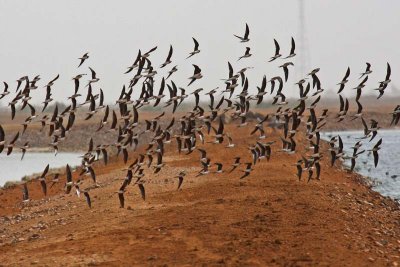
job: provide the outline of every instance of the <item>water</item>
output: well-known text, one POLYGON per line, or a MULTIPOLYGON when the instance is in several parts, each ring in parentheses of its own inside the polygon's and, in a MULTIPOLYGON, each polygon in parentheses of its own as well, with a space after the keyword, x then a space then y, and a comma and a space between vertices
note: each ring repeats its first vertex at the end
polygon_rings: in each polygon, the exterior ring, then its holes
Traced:
POLYGON ((80 154, 72 153, 60 153, 55 156, 54 157, 54 153, 37 153, 28 151, 25 155, 23 160, 21 162, 21 153, 13 153, 8 156, 3 152, 0 156, 0 186, 3 186, 6 182, 11 181, 20 181, 22 177, 35 173, 39 173, 43 171, 47 164, 50 164, 50 168, 57 168, 65 166, 70 163, 70 166, 75 166, 80 164, 81 159, 79 158, 80 154))
MULTIPOLYGON (((373 189, 385 196, 391 197, 395 199, 400 199, 400 130, 380 130, 375 138, 370 143, 368 138, 362 140, 363 145, 358 151, 371 149, 377 143, 380 138, 382 138, 382 142, 381 149, 378 151, 379 157, 378 167, 374 168, 374 161, 372 153, 367 151, 360 155, 356 160, 356 166, 354 170, 364 176, 368 177, 375 182, 373 189)), ((353 151, 352 146, 359 140, 355 139, 363 136, 363 131, 339 131, 337 132, 326 132, 321 134, 321 138, 328 140, 335 135, 340 135, 342 139, 346 155, 352 156, 353 151)), ((351 165, 351 160, 345 160, 344 165, 350 167, 351 165)))

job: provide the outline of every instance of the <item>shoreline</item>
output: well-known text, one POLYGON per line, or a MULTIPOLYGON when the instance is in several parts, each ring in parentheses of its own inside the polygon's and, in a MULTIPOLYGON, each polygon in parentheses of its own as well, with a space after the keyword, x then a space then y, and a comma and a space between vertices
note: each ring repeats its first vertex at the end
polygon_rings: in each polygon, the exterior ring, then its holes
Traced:
MULTIPOLYGON (((41 175, 42 170, 37 171, 33 170, 30 172, 20 173, 19 176, 21 177, 15 179, 7 180, 0 179, 0 188, 6 188, 14 185, 15 184, 20 184, 27 180, 30 180, 37 177, 41 175)), ((25 153, 33 153, 41 155, 45 154, 49 154, 50 158, 54 156, 54 152, 48 152, 40 149, 37 151, 29 151, 25 153)), ((56 167, 56 166, 50 164, 49 174, 54 173, 62 169, 64 172, 65 166, 56 167)), ((75 153, 77 152, 61 152, 60 155, 63 154, 68 156, 73 155, 79 156, 81 152, 75 153)), ((80 166, 79 165, 79 163, 73 164, 69 162, 64 165, 68 164, 72 167, 80 166)), ((31 158, 31 160, 30 164, 36 164, 37 159, 35 159, 31 158)), ((18 159, 22 153, 17 152, 12 154, 15 156, 17 155, 18 159)), ((26 154, 24 160, 21 161, 21 164, 26 164, 27 159, 26 154)), ((43 163, 43 170, 46 165, 46 163, 43 163)))
MULTIPOLYGON (((0 190, 0 222, 4 223, 1 229, 0 258, 5 265, 17 262, 21 265, 37 264, 44 265, 85 265, 94 263, 114 266, 121 265, 162 265, 264 265, 273 266, 302 264, 354 266, 365 265, 390 265, 400 262, 400 215, 399 204, 373 191, 361 175, 346 173, 339 165, 331 169, 325 159, 322 163, 321 181, 298 181, 294 174, 296 169, 291 165, 299 155, 290 155, 276 152, 276 143, 271 160, 260 162, 249 177, 240 181, 241 171, 195 177, 195 172, 199 167, 197 154, 180 156, 178 161, 174 153, 166 152, 165 159, 166 165, 162 172, 156 175, 146 172, 146 201, 142 200, 137 186, 130 186, 126 194, 126 209, 120 209, 115 193, 125 176, 124 163, 112 157, 108 166, 100 164, 95 166, 100 187, 90 192, 94 208, 88 209, 83 197, 62 194, 65 177, 61 175, 61 181, 48 191, 49 197, 43 198, 39 185, 35 180, 28 183, 32 202, 25 204, 20 203, 21 193, 19 186, 5 190, 0 190), (176 191, 177 181, 174 177, 181 169, 183 165, 189 172, 180 191, 176 191)), ((235 128, 239 135, 234 141, 239 145, 231 151, 235 153, 246 153, 247 130, 235 128)), ((211 145, 206 149, 210 155, 217 155, 227 167, 231 163, 232 153, 221 152, 219 147, 211 145)), ((92 183, 87 176, 79 187, 83 188, 90 187, 92 183)), ((298 138, 299 144, 305 144, 305 139, 298 138)), ((77 180, 77 173, 73 173, 73 179, 77 180)), ((270 136, 277 137, 271 130, 270 136)))
MULTIPOLYGON (((48 147, 32 147, 26 152, 27 154, 32 153, 50 153, 54 154, 54 150, 52 148, 48 147)), ((66 153, 74 153, 78 154, 81 153, 85 153, 84 151, 75 149, 68 150, 63 149, 62 151, 57 154, 66 153)), ((13 152, 13 154, 21 154, 21 152, 17 151, 18 152, 13 152)))
MULTIPOLYGON (((397 145, 396 137, 400 129, 384 129, 379 131, 375 141, 369 142, 369 139, 360 140, 359 137, 363 136, 363 131, 336 131, 330 132, 326 131, 321 133, 321 139, 327 141, 333 136, 340 135, 342 138, 346 155, 351 155, 353 152, 352 145, 358 141, 362 141, 363 145, 359 151, 366 151, 357 158, 354 170, 357 173, 363 176, 370 182, 372 189, 384 196, 388 196, 399 203, 400 196, 398 189, 400 184, 397 180, 398 175, 396 171, 396 167, 399 163, 394 159, 390 159, 398 153, 396 147, 392 148, 390 147, 397 145), (381 137, 384 141, 379 158, 379 163, 377 167, 375 167, 372 161, 372 156, 368 151, 381 137)), ((351 163, 351 159, 344 159, 343 163, 344 169, 350 169, 351 163)))

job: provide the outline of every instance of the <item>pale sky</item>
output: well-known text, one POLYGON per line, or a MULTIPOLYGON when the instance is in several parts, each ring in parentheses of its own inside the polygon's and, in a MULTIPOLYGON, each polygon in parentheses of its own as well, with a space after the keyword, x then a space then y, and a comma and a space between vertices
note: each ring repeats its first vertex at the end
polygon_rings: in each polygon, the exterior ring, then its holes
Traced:
MULTIPOLYGON (((33 1, 2 1, 0 3, 0 80, 8 82, 15 92, 16 79, 25 75, 33 76, 40 74, 42 79, 39 83, 40 88, 59 73, 60 78, 53 87, 53 99, 61 101, 73 93, 74 85, 70 78, 79 73, 89 73, 88 65, 95 69, 101 81, 94 87, 104 89, 107 102, 113 102, 117 99, 123 84, 127 84, 131 76, 123 74, 128 66, 133 62, 139 49, 146 51, 155 46, 159 47, 150 57, 154 66, 159 66, 166 58, 170 44, 174 46, 173 63, 161 70, 157 69, 156 92, 161 78, 173 65, 178 65, 179 71, 172 76, 178 86, 186 87, 193 70, 192 64, 199 64, 204 77, 189 87, 188 92, 203 86, 207 90, 224 85, 220 79, 228 76, 227 60, 232 63, 236 71, 245 66, 256 67, 248 72, 251 90, 260 85, 263 74, 270 78, 284 73, 278 67, 284 60, 268 63, 268 58, 274 54, 274 37, 280 42, 282 54, 287 55, 290 49, 290 37, 295 37, 299 48, 299 6, 296 0, 284 1, 203 1, 58 1, 51 0, 33 1), (250 27, 250 43, 242 44, 233 34, 243 35, 246 21, 250 27), (192 36, 199 40, 201 53, 186 61, 186 56, 193 48, 192 36), (237 62, 238 57, 243 54, 247 45, 251 47, 252 57, 237 62), (90 58, 78 69, 79 57, 89 51, 90 58)), ((319 0, 305 0, 305 26, 309 59, 309 70, 318 67, 322 68, 319 75, 324 88, 337 88, 336 84, 343 78, 348 65, 352 71, 345 96, 355 93, 348 88, 358 85, 359 73, 364 70, 366 61, 371 62, 373 71, 364 92, 372 91, 385 76, 387 61, 392 65, 392 85, 400 86, 400 80, 397 76, 400 65, 400 36, 397 31, 400 27, 400 0, 361 0, 357 1, 319 0)), ((292 85, 296 80, 296 72, 291 67, 289 80, 284 90, 289 96, 298 94, 292 85)), ((32 94, 34 104, 44 101, 45 88, 41 88, 32 94)), ((383 99, 392 92, 389 87, 383 99)), ((82 86, 80 92, 86 94, 82 86)), ((334 94, 331 90, 327 95, 334 94)))

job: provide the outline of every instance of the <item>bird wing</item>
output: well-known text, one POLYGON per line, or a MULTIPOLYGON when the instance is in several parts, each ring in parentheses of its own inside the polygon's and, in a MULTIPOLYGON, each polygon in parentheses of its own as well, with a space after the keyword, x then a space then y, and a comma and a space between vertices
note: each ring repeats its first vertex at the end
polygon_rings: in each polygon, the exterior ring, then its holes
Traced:
POLYGON ((387 63, 387 68, 386 81, 390 79, 391 72, 391 68, 389 63, 387 63))
POLYGON ((249 33, 249 27, 247 23, 246 24, 246 28, 244 36, 244 39, 248 39, 249 33))
POLYGON ((46 175, 49 169, 49 164, 47 164, 47 165, 42 173, 41 178, 44 178, 46 175))
POLYGON ((195 67, 194 74, 198 74, 202 71, 201 70, 197 65, 193 64, 194 69, 195 67))
POLYGON ((17 140, 19 137, 19 132, 17 132, 17 133, 14 137, 10 143, 10 144, 14 144, 17 140))
POLYGON ((144 54, 149 54, 157 49, 157 46, 151 49, 147 52, 144 54))
POLYGON ((291 47, 290 54, 293 55, 295 51, 295 41, 293 37, 291 39, 291 47))
POLYGON ((374 166, 377 167, 378 162, 379 158, 378 152, 377 151, 373 151, 374 162, 374 166))
POLYGON ((350 67, 348 67, 348 68, 345 75, 343 79, 344 80, 342 81, 347 80, 348 76, 349 78, 350 72, 350 67))
POLYGON ((67 182, 72 182, 72 175, 71 170, 69 165, 67 163, 66 170, 66 178, 67 182))
POLYGON ((96 79, 96 73, 90 66, 89 68, 91 72, 92 79, 96 79))
POLYGON ((179 190, 183 182, 183 176, 179 176, 178 179, 179 179, 178 183, 178 187, 177 190, 179 190))
POLYGON ((170 61, 171 58, 173 53, 173 48, 171 44, 170 47, 170 48, 166 61, 170 61))
POLYGON ((0 124, 0 142, 5 140, 5 133, 3 128, 0 124))
POLYGON ((276 47, 275 56, 279 54, 280 48, 280 47, 277 41, 275 40, 277 39, 274 39, 275 49, 276 47))
POLYGON ((192 38, 193 40, 195 45, 194 50, 194 51, 198 50, 199 46, 199 44, 197 40, 193 37, 192 38))
POLYGON ((145 200, 145 189, 143 184, 141 183, 139 183, 138 186, 139 187, 142 199, 145 200))
POLYGON ((118 193, 118 195, 120 203, 120 208, 124 208, 124 203, 125 201, 123 193, 118 193))
POLYGON ((217 131, 218 134, 223 134, 224 128, 224 124, 222 118, 220 117, 218 130, 217 131))
POLYGON ((91 208, 91 199, 89 193, 86 191, 84 191, 84 195, 86 199, 87 205, 88 203, 89 208, 91 208))

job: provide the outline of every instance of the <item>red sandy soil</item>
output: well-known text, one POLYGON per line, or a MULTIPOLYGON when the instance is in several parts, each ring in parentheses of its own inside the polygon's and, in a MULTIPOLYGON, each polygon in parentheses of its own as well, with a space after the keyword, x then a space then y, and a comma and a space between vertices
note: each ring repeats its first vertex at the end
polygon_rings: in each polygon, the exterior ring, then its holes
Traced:
MULTIPOLYGON (((65 195, 62 190, 65 177, 50 190, 48 198, 43 198, 38 180, 28 183, 32 200, 26 204, 21 204, 21 186, 0 190, 0 265, 23 266, 35 264, 41 266, 79 266, 83 265, 100 266, 231 266, 396 266, 400 261, 400 208, 395 202, 372 191, 362 183, 362 177, 355 174, 349 174, 338 165, 332 168, 328 166, 329 159, 322 160, 321 181, 305 182, 306 176, 300 182, 295 175, 296 170, 293 164, 301 155, 288 155, 278 151, 281 144, 277 142, 273 147, 273 153, 270 161, 262 160, 255 167, 251 175, 240 181, 241 171, 195 177, 200 168, 199 154, 196 150, 190 155, 172 153, 176 143, 170 144, 165 157, 166 165, 159 174, 153 174, 151 169, 145 171, 146 202, 142 200, 137 186, 130 185, 125 195, 126 209, 120 209, 116 192, 125 176, 122 160, 114 160, 107 166, 99 165, 95 167, 101 187, 90 191, 93 207, 89 210, 82 195, 79 199, 75 194, 65 195), (181 190, 177 191, 177 179, 173 177, 183 169, 188 171, 181 190)), ((229 169, 235 155, 242 155, 242 163, 251 160, 245 144, 253 143, 249 139, 249 129, 238 129, 229 125, 228 132, 234 132, 234 142, 238 145, 230 150, 221 145, 205 145, 212 162, 223 162, 225 170, 229 169)), ((88 176, 80 187, 85 188, 93 184, 88 176)), ((268 140, 279 140, 278 135, 271 131, 268 140)), ((298 139, 299 151, 303 150, 302 140, 298 139)), ((130 163, 136 156, 130 153, 130 163)))

